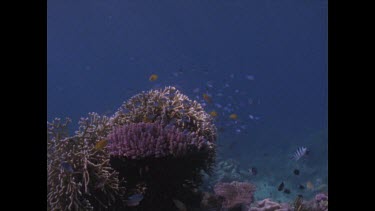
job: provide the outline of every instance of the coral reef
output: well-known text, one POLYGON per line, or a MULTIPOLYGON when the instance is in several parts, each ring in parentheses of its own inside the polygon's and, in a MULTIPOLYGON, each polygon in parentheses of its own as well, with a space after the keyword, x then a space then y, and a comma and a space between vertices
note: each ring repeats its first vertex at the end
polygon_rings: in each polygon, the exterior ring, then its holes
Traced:
POLYGON ((308 201, 303 201, 299 206, 295 206, 295 210, 298 211, 328 211, 328 195, 324 193, 320 193, 313 197, 315 198, 308 201))
POLYGON ((320 193, 315 196, 315 202, 318 209, 319 210, 324 211, 328 211, 328 195, 327 195, 323 193, 320 193))
POLYGON ((128 193, 132 193, 136 186, 142 184, 146 190, 144 199, 137 208, 144 209, 155 209, 155 204, 161 205, 157 209, 166 210, 175 209, 174 198, 192 206, 192 204, 200 206, 201 195, 195 191, 202 182, 202 171, 208 173, 212 171, 216 153, 216 128, 213 124, 213 119, 205 112, 200 104, 195 101, 191 101, 188 97, 182 94, 175 87, 167 87, 162 90, 153 90, 141 93, 131 98, 112 116, 110 121, 113 126, 112 132, 108 135, 111 164, 119 173, 119 177, 127 180, 128 193))
POLYGON ((121 197, 124 190, 120 185, 117 172, 110 166, 109 159, 109 155, 105 149, 99 150, 95 149, 95 144, 107 136, 109 129, 109 118, 105 117, 101 117, 95 113, 90 113, 88 118, 81 118, 79 129, 73 137, 68 135, 67 127, 70 120, 68 119, 64 122, 57 118, 49 124, 47 121, 47 200, 48 210, 90 210, 103 208, 106 209, 121 201, 121 197))
POLYGON ((192 152, 202 150, 209 150, 213 148, 213 144, 207 141, 203 136, 198 136, 195 132, 182 131, 174 126, 164 127, 159 121, 154 123, 131 123, 126 125, 115 127, 112 132, 108 136, 109 144, 108 148, 112 157, 121 157, 135 159, 140 159, 150 157, 158 158, 170 155, 177 157, 180 157, 192 152))
POLYGON ((221 207, 229 209, 230 208, 234 208, 238 206, 244 205, 248 206, 253 200, 253 195, 255 191, 255 186, 249 183, 245 182, 240 182, 234 181, 230 183, 219 183, 214 186, 214 191, 216 195, 223 197, 224 200, 221 207))
POLYGON ((216 138, 216 127, 214 126, 212 117, 204 111, 203 107, 198 102, 190 100, 187 96, 182 94, 174 87, 169 86, 161 90, 151 90, 147 92, 143 92, 134 96, 124 103, 111 119, 114 125, 123 125, 129 123, 152 122, 159 122, 165 126, 170 124, 175 126, 183 131, 186 130, 191 132, 195 132, 198 136, 203 136, 210 142, 215 142, 216 138))
POLYGON ((153 90, 136 95, 123 104, 117 112, 109 118, 95 113, 90 113, 88 118, 82 118, 79 123, 79 128, 72 137, 67 130, 68 121, 63 123, 58 119, 48 124, 47 137, 48 158, 47 183, 48 192, 47 196, 48 210, 119 210, 127 206, 126 202, 134 196, 140 196, 141 200, 137 204, 137 209, 146 210, 172 210, 176 208, 176 201, 187 203, 189 208, 195 206, 199 207, 202 196, 197 188, 202 182, 202 171, 211 174, 216 154, 216 129, 211 118, 196 101, 192 101, 173 87, 167 87, 162 90, 153 90))
POLYGON ((208 192, 203 192, 203 194, 201 202, 201 208, 204 210, 221 210, 222 208, 222 204, 224 200, 224 198, 208 192))
POLYGON ((250 208, 248 211, 292 211, 292 210, 288 204, 282 204, 275 202, 271 201, 271 200, 267 198, 258 202, 256 202, 256 206, 250 208))

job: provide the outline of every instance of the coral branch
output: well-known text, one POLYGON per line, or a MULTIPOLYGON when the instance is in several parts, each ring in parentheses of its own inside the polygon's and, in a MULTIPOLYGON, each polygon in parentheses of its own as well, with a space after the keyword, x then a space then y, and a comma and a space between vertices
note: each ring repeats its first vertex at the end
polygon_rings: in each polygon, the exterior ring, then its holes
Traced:
POLYGON ((80 120, 80 127, 75 136, 69 137, 67 133, 67 127, 69 120, 64 123, 57 119, 51 123, 47 123, 48 127, 47 132, 48 136, 47 143, 48 154, 47 159, 47 183, 48 193, 47 198, 48 206, 48 210, 92 210, 94 205, 109 204, 114 202, 113 197, 118 198, 123 190, 119 185, 118 173, 113 170, 109 163, 109 154, 104 150, 99 151, 95 149, 96 142, 106 136, 110 128, 108 122, 109 118, 105 117, 101 117, 95 113, 90 113, 88 118, 80 120), (103 189, 98 191, 97 195, 102 195, 106 197, 94 197, 90 192, 96 189, 97 181, 104 181, 103 189))

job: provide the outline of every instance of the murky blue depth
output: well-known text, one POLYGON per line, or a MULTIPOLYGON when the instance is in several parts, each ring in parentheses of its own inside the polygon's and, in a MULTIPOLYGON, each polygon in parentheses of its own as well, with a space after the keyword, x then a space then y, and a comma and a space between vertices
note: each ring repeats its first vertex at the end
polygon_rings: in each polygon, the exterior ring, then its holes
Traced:
POLYGON ((139 92, 166 86, 175 86, 190 98, 203 103, 207 112, 217 111, 216 124, 219 130, 217 163, 232 163, 236 169, 235 173, 218 172, 210 181, 249 181, 257 186, 256 199, 268 197, 283 201, 289 201, 300 194, 311 198, 316 192, 327 191, 327 37, 327 0, 286 0, 282 1, 268 0, 165 1, 99 0, 65 1, 49 0, 48 5, 48 120, 58 117, 71 117, 75 123, 89 112, 111 115, 123 102, 139 92), (309 155, 297 161, 289 158, 301 146, 309 148, 309 155), (277 192, 277 187, 283 180, 291 193, 277 192), (211 104, 203 99, 203 94, 208 94, 212 100, 211 104), (253 167, 257 169, 257 175, 250 175, 248 170, 253 167), (159 75, 156 81, 148 80, 151 74, 159 75), (238 118, 230 118, 230 114, 236 114, 238 118), (295 169, 299 170, 299 175, 294 174, 295 169))

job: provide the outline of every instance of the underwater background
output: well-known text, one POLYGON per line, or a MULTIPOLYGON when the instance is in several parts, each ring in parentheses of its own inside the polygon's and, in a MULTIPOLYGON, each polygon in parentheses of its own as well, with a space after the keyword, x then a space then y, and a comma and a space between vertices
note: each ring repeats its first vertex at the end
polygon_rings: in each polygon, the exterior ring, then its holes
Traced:
POLYGON ((299 195, 309 199, 321 192, 328 192, 328 59, 327 0, 258 0, 254 1, 240 0, 193 0, 187 1, 117 0, 63 1, 49 0, 48 4, 47 33, 47 116, 49 121, 56 117, 71 117, 74 130, 80 118, 92 112, 110 116, 115 113, 122 103, 140 92, 172 86, 191 99, 198 101, 213 118, 217 129, 217 146, 216 169, 212 176, 207 176, 202 188, 211 189, 216 182, 246 181, 256 185, 255 201, 269 198, 281 202, 291 202, 299 195), (310 152, 298 160, 290 159, 300 147, 306 147, 310 152), (278 187, 282 181, 289 192, 279 191, 278 187))

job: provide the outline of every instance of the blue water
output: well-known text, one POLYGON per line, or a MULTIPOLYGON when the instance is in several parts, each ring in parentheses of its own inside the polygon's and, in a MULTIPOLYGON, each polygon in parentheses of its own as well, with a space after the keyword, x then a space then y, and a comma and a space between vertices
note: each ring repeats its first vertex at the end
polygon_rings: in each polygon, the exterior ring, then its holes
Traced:
MULTIPOLYGON (((47 105, 49 121, 56 117, 71 117, 74 123, 89 112, 111 115, 125 101, 139 92, 171 85, 176 87, 190 98, 206 104, 205 111, 218 111, 216 123, 220 130, 218 140, 218 160, 235 159, 244 170, 254 166, 258 168, 258 175, 241 179, 256 183, 258 187, 257 197, 263 198, 271 194, 275 199, 288 200, 298 194, 297 185, 310 181, 316 186, 327 183, 327 81, 328 77, 327 54, 327 0, 259 0, 255 1, 239 0, 202 0, 179 1, 171 0, 159 1, 143 0, 139 1, 129 0, 62 1, 50 0, 48 6, 48 87, 47 105), (305 146, 312 150, 310 156, 305 161, 293 162, 288 158, 299 146, 305 146), (282 181, 286 181, 293 193, 288 195, 272 190, 282 181), (204 92, 212 96, 213 103, 209 104, 201 99, 204 92), (298 177, 292 174, 293 168, 299 168, 302 173, 298 177), (158 80, 150 82, 149 78, 151 74, 158 74, 158 80), (237 114, 238 120, 228 118, 231 113, 237 114)), ((313 191, 303 193, 312 196, 313 191)))

